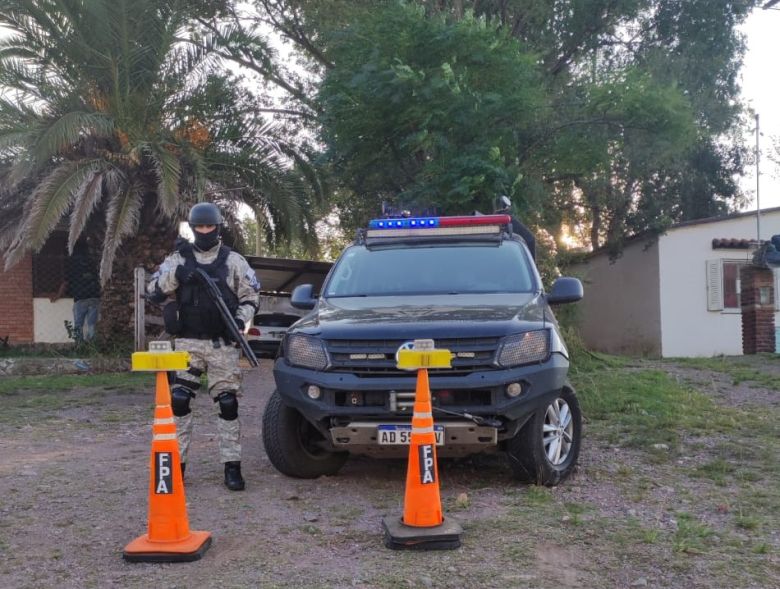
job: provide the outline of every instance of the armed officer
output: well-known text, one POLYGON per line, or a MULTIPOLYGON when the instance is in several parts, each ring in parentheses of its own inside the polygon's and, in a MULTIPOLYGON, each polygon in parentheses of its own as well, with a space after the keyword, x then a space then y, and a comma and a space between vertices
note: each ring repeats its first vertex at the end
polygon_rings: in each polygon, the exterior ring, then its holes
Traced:
POLYGON ((241 386, 240 351, 231 340, 225 323, 200 278, 197 269, 202 269, 213 278, 240 330, 250 323, 257 309, 259 285, 255 274, 244 257, 221 244, 220 234, 223 221, 219 208, 211 203, 199 203, 192 207, 187 220, 194 233, 194 243, 178 240, 176 251, 165 259, 147 287, 150 299, 160 301, 175 293, 176 300, 165 306, 164 313, 166 331, 176 336, 175 350, 189 352, 191 359, 189 370, 177 372, 171 391, 171 397, 183 472, 186 466, 193 425, 190 404, 200 390, 201 375, 207 372, 209 392, 219 412, 217 420, 220 454, 224 467, 225 485, 234 492, 246 488, 241 471, 240 423, 238 417, 238 401, 241 386))

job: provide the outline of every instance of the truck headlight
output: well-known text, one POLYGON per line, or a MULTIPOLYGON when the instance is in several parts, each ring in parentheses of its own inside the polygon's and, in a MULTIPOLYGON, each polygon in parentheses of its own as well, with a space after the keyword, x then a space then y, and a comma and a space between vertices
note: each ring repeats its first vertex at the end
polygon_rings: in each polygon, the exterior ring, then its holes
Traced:
POLYGON ((549 330, 543 329, 544 330, 532 331, 505 337, 499 350, 497 360, 498 364, 504 367, 511 367, 526 364, 541 362, 547 359, 550 353, 549 338, 549 330))
POLYGON ((321 339, 300 334, 292 334, 287 336, 286 340, 287 348, 286 358, 291 364, 316 370, 323 370, 329 366, 328 356, 323 343, 321 339))

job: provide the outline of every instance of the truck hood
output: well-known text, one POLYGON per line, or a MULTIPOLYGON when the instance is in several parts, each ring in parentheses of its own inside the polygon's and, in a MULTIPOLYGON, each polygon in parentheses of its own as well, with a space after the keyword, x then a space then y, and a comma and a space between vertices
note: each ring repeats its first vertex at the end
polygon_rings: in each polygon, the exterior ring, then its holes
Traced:
POLYGON ((315 309, 294 326, 291 332, 304 333, 330 339, 386 339, 451 338, 455 334, 463 334, 467 337, 495 337, 544 327, 546 302, 540 293, 516 293, 512 294, 482 294, 352 297, 321 299, 315 309), (381 324, 381 338, 377 338, 377 324, 381 324))

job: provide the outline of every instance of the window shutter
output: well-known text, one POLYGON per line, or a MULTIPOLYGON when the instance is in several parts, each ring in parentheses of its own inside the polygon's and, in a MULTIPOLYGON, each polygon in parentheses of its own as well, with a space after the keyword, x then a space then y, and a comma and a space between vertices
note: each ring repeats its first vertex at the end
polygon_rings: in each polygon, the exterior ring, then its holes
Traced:
POLYGON ((707 307, 708 311, 723 311, 723 290, 722 267, 722 259, 706 260, 707 296, 707 307))

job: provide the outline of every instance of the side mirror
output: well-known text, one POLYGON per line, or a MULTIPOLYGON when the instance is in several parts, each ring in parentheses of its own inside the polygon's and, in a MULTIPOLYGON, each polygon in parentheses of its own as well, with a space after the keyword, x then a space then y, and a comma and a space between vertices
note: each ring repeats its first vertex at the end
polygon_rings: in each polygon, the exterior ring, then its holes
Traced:
POLYGON ((577 302, 583 298, 583 286, 579 279, 571 277, 559 277, 554 283, 550 292, 547 296, 547 302, 551 305, 577 302))
POLYGON ((294 307, 299 309, 308 310, 313 309, 317 303, 317 299, 313 295, 313 284, 303 284, 296 287, 291 294, 290 304, 294 307))

